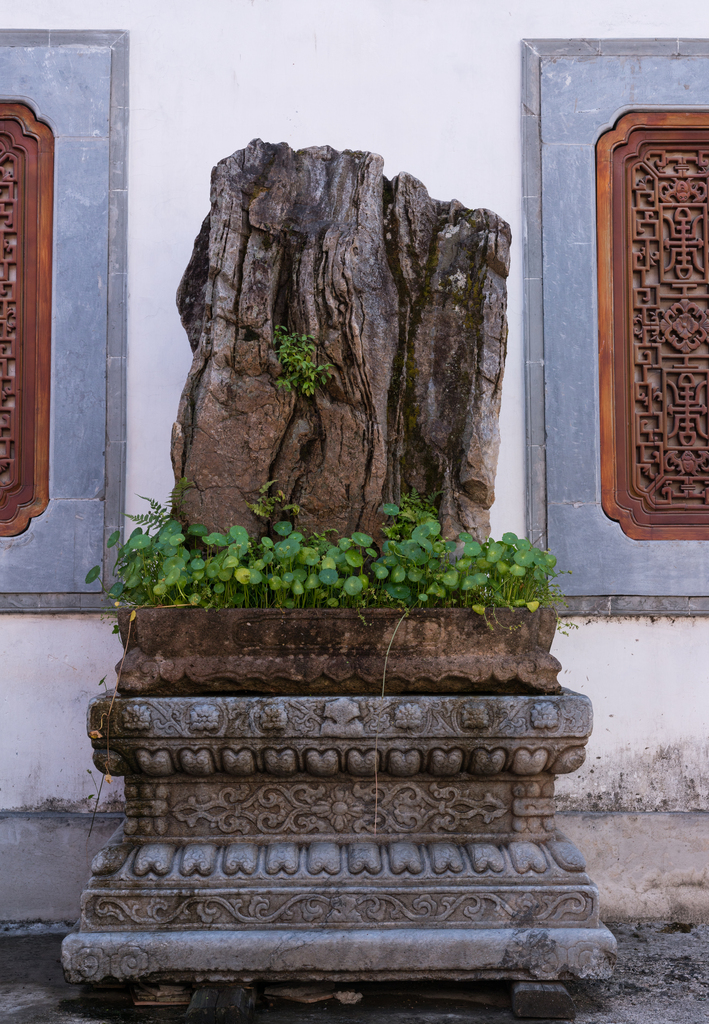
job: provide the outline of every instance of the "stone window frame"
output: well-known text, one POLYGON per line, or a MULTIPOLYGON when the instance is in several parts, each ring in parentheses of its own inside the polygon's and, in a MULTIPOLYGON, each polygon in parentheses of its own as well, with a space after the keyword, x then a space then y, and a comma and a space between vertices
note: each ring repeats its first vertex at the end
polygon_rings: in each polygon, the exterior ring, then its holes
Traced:
POLYGON ((126 312, 128 59, 129 39, 127 31, 0 30, 0 101, 24 103, 55 135, 54 223, 52 293, 52 358, 50 424, 50 498, 48 508, 18 536, 0 538, 0 612, 92 612, 107 607, 98 583, 87 586, 83 578, 94 563, 111 566, 105 540, 121 525, 125 501, 126 415, 126 312))
POLYGON ((527 528, 534 543, 548 544, 572 576, 563 578, 569 613, 603 615, 654 614, 709 615, 709 543, 704 541, 632 540, 601 509, 598 355, 595 147, 598 138, 626 112, 637 110, 709 111, 709 39, 594 39, 530 39, 522 41, 522 111, 525 381, 527 445, 527 528))

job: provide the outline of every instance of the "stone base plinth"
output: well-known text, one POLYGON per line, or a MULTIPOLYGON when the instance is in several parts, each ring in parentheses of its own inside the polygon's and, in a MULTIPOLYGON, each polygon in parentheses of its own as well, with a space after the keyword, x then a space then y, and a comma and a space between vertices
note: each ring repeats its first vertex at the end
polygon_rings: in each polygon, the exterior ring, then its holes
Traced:
POLYGON ((63 942, 62 959, 67 980, 76 983, 93 982, 110 977, 122 982, 138 979, 151 981, 232 982, 309 980, 356 981, 445 979, 450 980, 500 979, 537 980, 610 977, 615 960, 616 940, 603 925, 593 928, 541 928, 439 929, 414 928, 345 930, 319 927, 313 930, 235 930, 231 931, 71 933, 63 942))
POLYGON ((498 978, 537 980, 608 976, 614 960, 615 940, 598 922, 598 896, 580 851, 555 827, 554 779, 580 766, 591 727, 591 703, 581 695, 566 692, 542 699, 525 695, 369 697, 143 697, 93 701, 89 716, 97 763, 126 776, 126 821, 92 863, 92 878, 83 892, 80 931, 64 942, 65 972, 71 982, 144 979, 156 981, 351 980, 426 978, 498 978))

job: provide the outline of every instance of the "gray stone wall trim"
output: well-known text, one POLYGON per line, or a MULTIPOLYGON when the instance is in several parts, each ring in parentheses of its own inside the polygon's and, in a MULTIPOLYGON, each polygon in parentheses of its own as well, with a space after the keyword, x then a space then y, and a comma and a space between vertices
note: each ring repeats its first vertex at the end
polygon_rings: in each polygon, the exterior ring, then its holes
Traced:
POLYGON ((702 598, 709 597, 709 545, 699 541, 633 541, 603 513, 600 502, 600 463, 598 419, 595 205, 595 141, 621 114, 634 109, 708 110, 709 40, 664 39, 523 40, 522 47, 522 91, 524 310, 527 446, 527 528, 533 543, 551 546, 562 567, 573 568, 573 576, 563 580, 571 614, 707 614, 702 598))
POLYGON ((62 923, 74 924, 79 915, 79 895, 88 875, 91 858, 109 839, 124 816, 118 813, 98 813, 92 823, 92 813, 34 812, 16 812, 0 811, 0 917, 3 923, 22 923, 39 922, 49 927, 62 923))
POLYGON ((105 605, 97 583, 87 588, 83 578, 93 563, 102 562, 105 577, 113 566, 104 542, 121 524, 125 496, 126 418, 126 338, 128 33, 124 31, 42 31, 0 30, 0 49, 5 55, 0 83, 0 99, 24 102, 54 130, 56 142, 50 485, 50 506, 19 537, 0 539, 0 612, 26 611, 73 612, 98 610, 105 605), (92 201, 83 204, 79 218, 72 196, 78 185, 92 201), (78 47, 84 52, 80 66, 68 59, 78 47), (70 368, 63 374, 56 372, 59 365, 70 368))

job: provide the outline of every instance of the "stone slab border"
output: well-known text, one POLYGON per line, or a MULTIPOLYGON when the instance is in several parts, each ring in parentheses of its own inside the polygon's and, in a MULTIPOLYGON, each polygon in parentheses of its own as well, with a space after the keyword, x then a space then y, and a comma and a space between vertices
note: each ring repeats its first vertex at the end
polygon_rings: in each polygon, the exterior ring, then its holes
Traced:
POLYGON ((627 110, 709 110, 709 39, 667 39, 544 39, 522 40, 522 122, 524 258, 524 327, 526 352, 528 534, 535 544, 550 545, 562 565, 573 568, 573 576, 564 579, 570 614, 613 615, 661 614, 709 615, 709 543, 701 541, 635 541, 602 512, 600 490, 595 172, 595 142, 627 110))
POLYGON ((105 606, 98 584, 84 585, 87 570, 99 561, 108 569, 105 540, 121 523, 125 491, 126 233, 127 197, 128 33, 123 31, 46 31, 0 30, 0 101, 23 102, 52 129, 55 136, 55 191, 54 204, 50 506, 21 535, 0 539, 0 612, 61 612, 98 611, 105 606))

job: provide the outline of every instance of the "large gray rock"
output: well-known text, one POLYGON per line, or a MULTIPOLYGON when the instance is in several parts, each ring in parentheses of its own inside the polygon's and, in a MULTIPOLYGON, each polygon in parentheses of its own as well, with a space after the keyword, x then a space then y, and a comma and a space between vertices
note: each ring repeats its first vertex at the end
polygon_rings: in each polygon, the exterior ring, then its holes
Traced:
POLYGON ((381 156, 317 146, 300 151, 256 140, 219 163, 212 175, 211 206, 178 293, 178 306, 195 354, 174 427, 172 455, 176 478, 187 477, 196 485, 185 498, 188 519, 222 530, 238 521, 254 532, 260 525, 247 507, 264 483, 275 478, 288 499, 301 505, 301 529, 363 530, 377 537, 381 520, 376 510, 412 487, 425 494, 441 490, 441 520, 446 533, 466 529, 479 537, 487 535, 498 449, 498 416, 507 337, 505 280, 509 265, 510 227, 493 213, 431 199, 423 185, 407 173, 384 179, 381 156), (315 337, 317 363, 332 363, 333 378, 310 399, 276 387, 281 370, 272 341, 276 325, 315 337))

